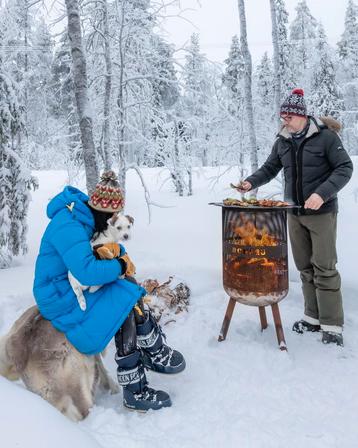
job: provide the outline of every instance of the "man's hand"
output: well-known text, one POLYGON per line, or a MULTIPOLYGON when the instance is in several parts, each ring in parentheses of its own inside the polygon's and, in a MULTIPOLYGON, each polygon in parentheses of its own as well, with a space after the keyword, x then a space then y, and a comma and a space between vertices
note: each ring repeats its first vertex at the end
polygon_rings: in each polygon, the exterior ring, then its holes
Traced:
POLYGON ((305 202, 304 208, 307 209, 317 210, 321 207, 324 202, 324 200, 318 194, 314 193, 313 193, 305 202))
POLYGON ((241 193, 245 193, 251 190, 252 188, 252 184, 248 181, 242 181, 236 186, 234 186, 235 189, 241 193))

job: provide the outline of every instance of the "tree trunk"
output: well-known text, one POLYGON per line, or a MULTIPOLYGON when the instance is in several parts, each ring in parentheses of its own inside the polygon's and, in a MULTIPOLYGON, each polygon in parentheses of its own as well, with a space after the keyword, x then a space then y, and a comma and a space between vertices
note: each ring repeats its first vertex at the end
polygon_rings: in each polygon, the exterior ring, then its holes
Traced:
POLYGON ((120 65, 119 84, 117 97, 118 115, 117 127, 119 162, 119 167, 118 178, 124 197, 126 192, 126 181, 127 161, 125 143, 125 125, 124 102, 125 87, 124 84, 125 52, 123 47, 125 43, 123 38, 125 23, 125 2, 121 1, 121 10, 119 13, 119 2, 116 2, 117 14, 117 21, 120 17, 119 25, 120 29, 118 44, 119 48, 119 61, 120 65))
POLYGON ((244 0, 238 0, 238 4, 240 23, 240 42, 245 66, 244 81, 244 88, 245 106, 248 125, 250 157, 251 167, 252 172, 256 171, 258 167, 257 146, 253 111, 252 92, 252 61, 250 52, 248 47, 246 26, 245 5, 244 0))
POLYGON ((87 75, 85 54, 83 50, 79 9, 78 0, 65 0, 67 10, 68 22, 68 33, 70 42, 73 65, 73 77, 75 93, 80 130, 83 149, 83 154, 86 176, 86 184, 88 193, 91 194, 94 190, 99 177, 99 172, 97 163, 95 147, 93 137, 93 129, 87 85, 87 75))
POLYGON ((105 170, 110 170, 112 167, 112 157, 110 139, 111 132, 110 131, 110 105, 112 85, 112 64, 111 59, 109 30, 108 17, 108 7, 107 0, 103 0, 103 10, 104 32, 105 60, 106 71, 105 82, 104 110, 103 137, 103 142, 104 162, 105 170))
POLYGON ((275 109, 275 113, 278 118, 277 119, 278 129, 280 125, 279 113, 281 100, 281 78, 279 64, 279 50, 278 33, 277 20, 276 7, 275 0, 270 0, 271 11, 272 31, 273 52, 274 72, 274 95, 275 109))

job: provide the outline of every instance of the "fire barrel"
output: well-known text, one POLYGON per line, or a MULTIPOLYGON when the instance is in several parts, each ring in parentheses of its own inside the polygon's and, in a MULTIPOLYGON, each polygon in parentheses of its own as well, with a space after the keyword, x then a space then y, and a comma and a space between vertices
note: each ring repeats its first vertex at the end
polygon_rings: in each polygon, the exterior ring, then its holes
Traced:
POLYGON ((288 265, 287 232, 287 207, 227 206, 222 203, 213 203, 222 207, 223 272, 223 281, 224 289, 230 297, 243 304, 261 307, 278 303, 288 294, 288 265))

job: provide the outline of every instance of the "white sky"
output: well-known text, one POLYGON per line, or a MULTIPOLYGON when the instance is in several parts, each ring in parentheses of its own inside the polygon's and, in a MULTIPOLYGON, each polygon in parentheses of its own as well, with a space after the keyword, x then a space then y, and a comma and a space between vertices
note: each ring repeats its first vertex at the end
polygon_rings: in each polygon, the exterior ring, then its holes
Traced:
MULTIPOLYGON (((193 25, 179 18, 171 18, 166 20, 165 27, 168 33, 168 39, 180 48, 190 39, 190 35, 194 32, 199 32, 202 51, 210 60, 221 62, 227 57, 232 37, 240 32, 239 27, 237 0, 187 0, 181 0, 181 9, 192 8, 196 11, 188 11, 183 15, 193 23, 193 25)), ((257 61, 266 50, 271 52, 271 29, 270 6, 269 0, 245 0, 249 44, 253 59, 257 61)), ((344 29, 344 19, 346 7, 348 0, 307 0, 308 7, 315 18, 323 23, 330 43, 335 45, 344 29)), ((295 8, 299 0, 286 0, 285 4, 289 13, 290 22, 295 15, 295 8)))
MULTIPOLYGON (((233 35, 240 33, 239 24, 237 0, 180 0, 181 9, 186 10, 182 15, 186 18, 171 17, 165 20, 163 24, 168 41, 174 43, 177 49, 182 48, 189 40, 193 32, 199 32, 202 51, 212 61, 221 62, 227 57, 233 35)), ((249 44, 254 62, 258 60, 266 50, 271 52, 271 29, 270 4, 269 0, 245 0, 249 44)), ((306 0, 313 16, 324 25, 330 44, 335 45, 343 32, 345 12, 348 0, 306 0)), ((45 0, 48 6, 53 6, 54 1, 56 6, 52 8, 51 18, 57 17, 64 0, 45 0)), ((289 14, 290 22, 295 15, 295 8, 300 0, 284 0, 289 14)), ((173 8, 167 13, 174 16, 178 13, 178 8, 173 8)), ((59 29, 60 25, 54 28, 59 29)))

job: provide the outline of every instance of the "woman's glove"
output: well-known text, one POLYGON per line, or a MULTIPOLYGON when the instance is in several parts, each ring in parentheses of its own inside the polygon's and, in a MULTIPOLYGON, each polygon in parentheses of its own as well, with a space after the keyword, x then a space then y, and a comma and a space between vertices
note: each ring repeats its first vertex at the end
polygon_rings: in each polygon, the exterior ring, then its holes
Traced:
POLYGON ((117 258, 121 261, 124 262, 125 266, 125 272, 123 272, 124 275, 129 276, 131 277, 135 275, 136 271, 136 270, 135 266, 130 258, 127 253, 126 253, 117 258))
POLYGON ((94 249, 95 251, 98 255, 100 259, 112 259, 117 258, 120 254, 121 250, 120 246, 116 243, 104 243, 106 244, 95 246, 94 249))

